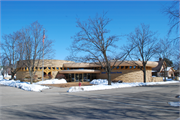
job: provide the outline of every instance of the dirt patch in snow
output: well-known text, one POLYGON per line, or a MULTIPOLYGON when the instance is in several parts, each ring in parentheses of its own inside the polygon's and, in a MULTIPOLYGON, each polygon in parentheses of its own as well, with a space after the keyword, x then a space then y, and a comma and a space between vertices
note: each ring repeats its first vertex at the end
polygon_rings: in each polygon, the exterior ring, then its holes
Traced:
MULTIPOLYGON (((57 84, 40 84, 43 85, 48 86, 61 87, 66 87, 79 86, 79 82, 67 82, 69 83, 57 84)), ((93 85, 89 83, 91 82, 81 82, 81 86, 90 86, 93 85)))

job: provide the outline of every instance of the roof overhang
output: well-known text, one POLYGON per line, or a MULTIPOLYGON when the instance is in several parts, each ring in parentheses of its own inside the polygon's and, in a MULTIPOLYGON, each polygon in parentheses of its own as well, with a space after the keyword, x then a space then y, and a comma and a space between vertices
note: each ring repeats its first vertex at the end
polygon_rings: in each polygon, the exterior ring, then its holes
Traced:
MULTIPOLYGON (((63 67, 70 68, 86 68, 97 67, 101 67, 101 65, 97 63, 65 63, 64 62, 63 67)), ((115 62, 111 61, 111 65, 112 67, 115 63, 115 66, 135 66, 140 65, 138 66, 143 66, 142 63, 142 61, 125 61, 121 63, 121 61, 117 61, 115 62)), ((148 61, 146 65, 146 67, 152 67, 152 68, 157 66, 158 64, 158 62, 156 62, 148 61)), ((106 64, 102 63, 103 66, 106 64)))
POLYGON ((101 73, 101 71, 99 70, 91 70, 87 69, 89 70, 85 69, 81 69, 79 70, 62 70, 58 72, 61 73, 101 73))

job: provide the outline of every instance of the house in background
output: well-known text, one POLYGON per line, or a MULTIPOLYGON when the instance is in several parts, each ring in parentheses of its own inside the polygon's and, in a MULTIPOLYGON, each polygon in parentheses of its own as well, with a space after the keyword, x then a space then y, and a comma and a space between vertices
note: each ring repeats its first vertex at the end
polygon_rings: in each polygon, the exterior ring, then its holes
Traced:
POLYGON ((174 77, 175 76, 174 72, 175 74, 175 70, 171 67, 167 67, 167 77, 174 77))
POLYGON ((167 65, 165 61, 162 60, 164 59, 159 58, 159 61, 155 61, 159 63, 158 64, 156 67, 152 68, 152 76, 163 77, 164 77, 164 73, 165 75, 167 77, 174 77, 174 74, 175 70, 171 67, 167 67, 167 65), (168 69, 165 69, 167 71, 164 72, 164 67, 168 69))
POLYGON ((11 77, 11 68, 7 67, 9 66, 2 67, 4 66, 0 66, 0 73, 1 79, 2 79, 4 75, 4 79, 10 79, 11 77))
POLYGON ((174 72, 175 76, 179 76, 180 78, 180 70, 179 69, 174 71, 176 72, 175 73, 174 72))

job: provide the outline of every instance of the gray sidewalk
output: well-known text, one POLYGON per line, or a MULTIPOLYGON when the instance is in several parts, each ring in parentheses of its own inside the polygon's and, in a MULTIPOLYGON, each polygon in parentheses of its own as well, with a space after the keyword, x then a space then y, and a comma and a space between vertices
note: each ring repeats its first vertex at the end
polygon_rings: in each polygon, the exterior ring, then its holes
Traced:
POLYGON ((70 87, 66 87, 62 88, 58 87, 49 86, 50 89, 45 89, 41 91, 44 93, 67 93, 67 91, 68 91, 70 87))

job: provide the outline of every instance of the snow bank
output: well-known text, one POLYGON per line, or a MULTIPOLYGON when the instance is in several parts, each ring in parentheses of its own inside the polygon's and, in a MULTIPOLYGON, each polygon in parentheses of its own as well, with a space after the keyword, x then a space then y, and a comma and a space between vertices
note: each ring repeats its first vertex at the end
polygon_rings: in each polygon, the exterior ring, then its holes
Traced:
MULTIPOLYGON (((172 78, 169 78, 169 80, 166 76, 166 81, 172 81, 172 78)), ((163 81, 165 81, 165 78, 163 76, 163 81)))
POLYGON ((108 84, 108 83, 107 79, 95 79, 91 81, 90 84, 98 84, 96 85, 105 84, 103 85, 107 84, 108 84))
POLYGON ((49 80, 41 81, 33 84, 59 84, 66 83, 68 82, 64 79, 59 79, 61 80, 55 79, 51 79, 49 80))
POLYGON ((5 74, 4 77, 11 77, 11 75, 5 74))
POLYGON ((49 87, 40 85, 38 84, 59 84, 66 83, 68 82, 64 79, 59 79, 61 80, 56 79, 52 79, 38 82, 36 83, 30 84, 30 82, 20 82, 20 80, 15 80, 17 81, 12 80, 8 80, 4 79, 0 76, 0 84, 6 85, 9 86, 14 87, 28 91, 34 91, 39 92, 44 89, 49 89, 49 87))
POLYGON ((175 107, 179 107, 180 106, 180 102, 168 102, 168 104, 175 107))
POLYGON ((179 81, 174 81, 158 82, 154 82, 142 83, 138 82, 134 83, 113 83, 110 85, 108 85, 108 81, 105 79, 96 79, 92 81, 91 80, 90 84, 95 84, 97 85, 88 86, 74 87, 68 88, 70 89, 66 92, 72 92, 87 91, 101 90, 108 89, 120 88, 129 87, 144 86, 149 85, 153 85, 164 84, 175 83, 179 83, 179 81))
POLYGON ((39 92, 44 89, 49 89, 49 87, 45 86, 38 85, 34 84, 30 84, 29 82, 20 82, 18 79, 17 81, 11 80, 2 79, 1 81, 0 79, 0 84, 1 84, 13 87, 18 87, 16 88, 22 89, 28 91, 32 91, 39 92))

